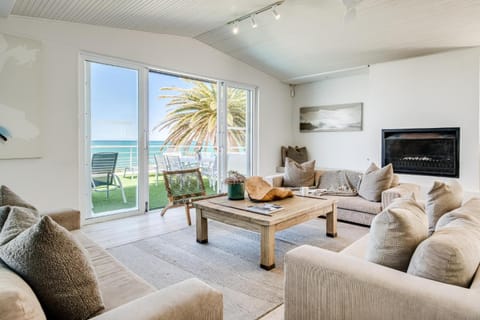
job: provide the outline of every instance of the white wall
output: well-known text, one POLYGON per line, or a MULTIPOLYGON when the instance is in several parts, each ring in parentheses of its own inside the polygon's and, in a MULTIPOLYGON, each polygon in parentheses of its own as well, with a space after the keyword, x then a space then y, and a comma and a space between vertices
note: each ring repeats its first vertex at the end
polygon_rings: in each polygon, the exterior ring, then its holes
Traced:
MULTIPOLYGON (((319 167, 342 168, 365 170, 369 163, 368 159, 381 163, 381 128, 454 127, 461 127, 460 174, 460 182, 468 192, 479 192, 480 181, 479 164, 479 67, 480 48, 457 51, 373 65, 369 69, 368 74, 339 78, 335 78, 298 86, 294 100, 295 144, 307 146, 319 167), (364 113, 363 132, 300 133, 298 129, 299 107, 354 102, 364 102, 364 113)), ((416 182, 427 188, 434 179, 447 179, 422 176, 402 175, 400 180, 416 182)))
POLYGON ((264 175, 273 173, 279 161, 279 150, 281 145, 292 143, 291 126, 291 100, 288 86, 274 78, 224 54, 194 39, 181 37, 45 20, 11 16, 6 19, 0 18, 0 31, 6 33, 41 41, 43 46, 42 89, 42 116, 44 144, 44 155, 41 159, 7 160, 0 160, 0 183, 9 186, 40 209, 67 207, 79 208, 79 140, 79 128, 80 118, 78 102, 78 66, 79 52, 84 51, 141 62, 168 70, 256 85, 259 89, 259 138, 257 164, 259 174, 264 175), (270 134, 275 131, 275 138, 270 134), (275 121, 271 121, 274 114, 275 121))

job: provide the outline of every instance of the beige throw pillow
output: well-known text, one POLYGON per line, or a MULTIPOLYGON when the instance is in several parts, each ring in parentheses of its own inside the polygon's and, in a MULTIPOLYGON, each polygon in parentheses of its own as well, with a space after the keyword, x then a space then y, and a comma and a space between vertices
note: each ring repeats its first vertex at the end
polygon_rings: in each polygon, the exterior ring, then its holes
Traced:
POLYGON ((430 189, 427 193, 426 206, 426 210, 428 218, 429 228, 429 232, 430 236, 435 230, 435 226, 442 215, 461 206, 463 199, 463 191, 461 185, 456 181, 454 181, 447 183, 440 181, 435 181, 430 189))
POLYGON ((381 199, 381 193, 391 187, 394 174, 392 165, 390 164, 380 169, 373 162, 363 176, 359 187, 358 194, 363 198, 367 200, 372 201, 379 202, 381 199))
POLYGON ((366 256, 367 260, 382 265, 402 271, 406 271, 409 265, 410 260, 416 248, 427 236, 428 230, 427 217, 422 207, 412 198, 398 198, 391 203, 388 207, 374 218, 372 222, 366 256))
POLYGON ((480 261, 480 238, 478 226, 477 229, 471 227, 467 224, 462 227, 454 226, 435 231, 432 235, 418 246, 412 258, 407 272, 413 275, 445 283, 464 287, 468 288, 479 265, 480 261))
POLYGON ((93 268, 83 248, 78 244, 67 230, 57 224, 49 217, 45 216, 38 222, 28 229, 21 233, 17 237, 0 247, 0 258, 27 282, 36 294, 46 314, 48 319, 87 319, 101 311, 104 307, 93 268))
POLYGON ((308 161, 304 163, 300 164, 293 160, 287 157, 285 163, 285 171, 284 176, 283 185, 287 187, 301 187, 305 186, 309 187, 315 185, 315 160, 308 161))

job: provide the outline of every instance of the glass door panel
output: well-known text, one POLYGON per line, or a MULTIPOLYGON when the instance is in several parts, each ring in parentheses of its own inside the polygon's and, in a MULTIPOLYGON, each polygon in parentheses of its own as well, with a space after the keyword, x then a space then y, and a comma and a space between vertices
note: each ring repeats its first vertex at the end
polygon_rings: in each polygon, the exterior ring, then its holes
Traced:
POLYGON ((162 174, 163 170, 179 170, 200 167, 204 181, 207 193, 212 194, 216 192, 218 186, 217 161, 217 84, 213 82, 189 78, 152 70, 148 73, 148 96, 149 168, 149 210, 161 208, 167 205, 168 201, 162 174))
POLYGON ((138 209, 139 135, 138 125, 139 103, 139 78, 138 71, 134 69, 87 61, 86 65, 88 78, 87 92, 90 120, 90 151, 91 205, 93 217, 104 214, 129 211, 138 209))
POLYGON ((226 159, 227 163, 226 167, 227 171, 236 171, 246 176, 252 175, 250 156, 251 142, 250 118, 252 99, 252 90, 238 87, 227 86, 226 99, 227 112, 226 113, 226 159))

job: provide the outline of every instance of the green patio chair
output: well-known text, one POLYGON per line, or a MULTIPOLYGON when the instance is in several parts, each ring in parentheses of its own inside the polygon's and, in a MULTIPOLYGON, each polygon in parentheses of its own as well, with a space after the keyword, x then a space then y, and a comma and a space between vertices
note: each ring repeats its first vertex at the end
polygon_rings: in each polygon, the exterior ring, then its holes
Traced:
POLYGON ((106 192, 106 198, 109 199, 110 191, 114 189, 120 188, 123 200, 123 204, 127 202, 126 199, 125 194, 122 183, 120 179, 115 173, 116 163, 117 165, 118 153, 116 152, 101 152, 92 154, 91 169, 91 185, 93 191, 99 191, 106 192))

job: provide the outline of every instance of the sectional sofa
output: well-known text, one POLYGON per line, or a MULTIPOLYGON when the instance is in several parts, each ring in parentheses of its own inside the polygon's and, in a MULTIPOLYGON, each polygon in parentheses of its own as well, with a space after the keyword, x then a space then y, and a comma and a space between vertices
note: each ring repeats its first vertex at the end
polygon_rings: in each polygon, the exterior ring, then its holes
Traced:
MULTIPOLYGON (((126 268, 112 256, 84 234, 80 229, 80 212, 75 210, 62 210, 54 212, 44 213, 71 232, 87 251, 98 279, 101 295, 106 308, 102 313, 92 318, 96 320, 147 319, 206 319, 219 320, 223 318, 223 299, 221 293, 198 279, 189 279, 160 290, 158 290, 126 268)), ((44 315, 31 313, 39 308, 30 307, 26 301, 37 303, 33 291, 23 279, 0 262, 0 319, 45 319, 44 315), (18 296, 18 303, 23 303, 24 316, 19 318, 5 301, 11 301, 12 295, 18 296)))

